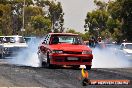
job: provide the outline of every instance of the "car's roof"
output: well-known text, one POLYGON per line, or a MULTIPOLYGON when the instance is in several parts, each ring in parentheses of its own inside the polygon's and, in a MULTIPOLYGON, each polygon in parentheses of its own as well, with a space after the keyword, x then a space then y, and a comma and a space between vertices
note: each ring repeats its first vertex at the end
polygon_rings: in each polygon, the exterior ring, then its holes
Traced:
POLYGON ((51 35, 77 35, 79 34, 67 33, 48 33, 51 35))

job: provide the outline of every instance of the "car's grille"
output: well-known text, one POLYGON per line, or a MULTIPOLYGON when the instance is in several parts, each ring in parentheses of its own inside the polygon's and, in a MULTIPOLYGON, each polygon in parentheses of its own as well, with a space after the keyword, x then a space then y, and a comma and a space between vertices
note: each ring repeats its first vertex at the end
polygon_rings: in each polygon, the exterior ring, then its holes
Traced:
POLYGON ((64 54, 82 54, 82 52, 78 52, 68 51, 63 51, 64 54))

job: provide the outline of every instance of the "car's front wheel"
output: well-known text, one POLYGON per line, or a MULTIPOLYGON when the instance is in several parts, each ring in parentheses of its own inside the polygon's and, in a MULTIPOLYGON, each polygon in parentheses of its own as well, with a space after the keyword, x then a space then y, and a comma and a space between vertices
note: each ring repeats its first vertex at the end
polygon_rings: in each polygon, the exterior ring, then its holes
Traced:
POLYGON ((86 69, 89 70, 91 70, 91 65, 86 65, 86 69))
POLYGON ((48 68, 54 68, 54 65, 50 63, 50 60, 48 52, 47 54, 47 62, 45 62, 45 67, 48 68))

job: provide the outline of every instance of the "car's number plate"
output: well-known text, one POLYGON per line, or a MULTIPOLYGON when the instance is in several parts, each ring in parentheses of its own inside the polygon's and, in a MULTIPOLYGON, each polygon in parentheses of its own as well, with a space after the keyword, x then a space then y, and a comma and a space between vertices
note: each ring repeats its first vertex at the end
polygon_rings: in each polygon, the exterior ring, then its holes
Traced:
POLYGON ((74 57, 68 57, 67 60, 78 60, 78 58, 74 57))

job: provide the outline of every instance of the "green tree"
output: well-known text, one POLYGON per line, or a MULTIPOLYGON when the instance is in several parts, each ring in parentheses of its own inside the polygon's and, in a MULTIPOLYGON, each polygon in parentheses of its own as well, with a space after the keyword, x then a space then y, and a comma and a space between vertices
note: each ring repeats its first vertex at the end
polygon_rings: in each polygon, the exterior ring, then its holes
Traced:
POLYGON ((121 30, 116 28, 114 29, 114 33, 112 34, 114 42, 115 41, 120 42, 121 41, 121 37, 123 34, 121 30))
POLYGON ((63 15, 65 15, 61 13, 63 13, 61 3, 49 0, 35 0, 35 2, 32 1, 34 0, 25 0, 25 6, 24 4, 24 0, 0 0, 0 7, 1 5, 0 12, 0 35, 4 35, 15 34, 20 33, 18 34, 31 35, 43 35, 41 34, 46 33, 52 30, 51 29, 51 28, 55 23, 53 23, 53 19, 56 22, 57 20, 60 26, 59 29, 59 32, 63 30, 60 29, 63 29, 63 20, 64 22, 63 15), (21 32, 21 30, 23 26, 23 9, 24 11, 24 24, 25 32, 21 32), (46 10, 47 8, 46 6, 48 6, 48 12, 48 14, 46 10), (55 19, 52 18, 55 16, 55 19), (38 24, 36 23, 34 22, 38 22, 38 24), (54 15, 53 13, 54 11, 54 15), (41 17, 41 21, 40 19, 41 17))
POLYGON ((131 27, 132 23, 132 12, 131 14, 132 10, 132 4, 131 6, 132 2, 131 0, 117 0, 114 2, 110 2, 108 8, 109 13, 110 13, 112 18, 114 19, 118 19, 118 20, 121 24, 120 29, 123 34, 121 37, 123 38, 121 39, 127 39, 128 41, 132 41, 131 37, 132 33, 132 25, 131 27))
POLYGON ((78 32, 76 32, 75 29, 70 29, 66 30, 66 33, 70 33, 79 34, 85 42, 86 41, 89 39, 90 35, 88 32, 84 33, 85 34, 78 32))
MULTIPOLYGON (((35 29, 36 27, 35 26, 30 26, 31 25, 31 23, 34 23, 32 22, 33 21, 32 18, 36 17, 36 16, 41 16, 43 18, 45 17, 43 16, 43 11, 42 11, 42 8, 36 6, 34 7, 32 6, 25 7, 25 16, 24 17, 25 17, 25 25, 24 26, 25 26, 25 28, 29 28, 28 26, 33 27, 35 29)), ((30 29, 32 29, 31 27, 30 29)), ((28 29, 26 29, 27 31, 28 29)), ((21 17, 22 18, 22 16, 21 17)), ((42 23, 42 24, 44 24, 42 23)), ((42 22, 42 21, 41 21, 42 22)), ((40 23, 39 23, 40 24, 40 23)))
POLYGON ((111 33, 114 33, 114 29, 116 28, 120 29, 121 27, 121 23, 118 19, 108 18, 107 22, 106 23, 107 27, 111 33))
POLYGON ((8 4, 5 5, 1 4, 0 3, 0 8, 1 6, 0 10, 2 14, 0 18, 0 26, 1 30, 0 28, 2 34, 4 35, 11 34, 12 34, 11 21, 11 15, 10 17, 11 13, 11 6, 8 4), (5 26, 5 24, 6 24, 6 25, 5 26))
POLYGON ((110 36, 114 38, 113 39, 119 40, 123 39, 127 39, 128 41, 132 41, 131 34, 132 36, 132 12, 131 14, 132 10, 132 1, 130 0, 120 0, 110 1, 107 3, 97 0, 94 1, 94 2, 97 6, 99 8, 91 12, 88 12, 85 20, 85 25, 87 25, 89 29, 89 33, 95 36, 100 35, 102 35, 106 30, 110 32, 112 36, 110 36), (119 35, 116 34, 119 33, 119 35), (116 28, 116 32, 115 30, 116 28), (99 30, 96 30, 97 29, 99 30))
MULTIPOLYGON (((46 33, 51 31, 51 20, 40 15, 36 15, 38 16, 34 16, 31 18, 31 22, 33 23, 31 23, 35 29, 39 29, 40 33, 43 32, 46 33)), ((43 34, 44 33, 42 33, 42 34, 43 34)))
POLYGON ((48 11, 49 9, 49 14, 48 15, 51 20, 52 26, 54 28, 52 28, 54 32, 62 32, 63 30, 63 25, 64 21, 63 17, 64 15, 62 7, 60 2, 55 3, 54 1, 42 0, 41 0, 37 2, 37 6, 38 5, 42 7, 50 6, 49 7, 48 11), (57 28, 54 26, 59 26, 57 28))
POLYGON ((75 33, 77 32, 73 29, 68 29, 67 28, 66 33, 75 33))
POLYGON ((85 20, 85 25, 88 25, 89 31, 91 33, 95 35, 95 36, 99 36, 98 33, 98 31, 102 31, 106 29, 107 27, 106 23, 108 19, 109 15, 105 10, 99 10, 99 9, 95 11, 90 12, 92 13, 88 12, 87 15, 87 16, 85 20))

